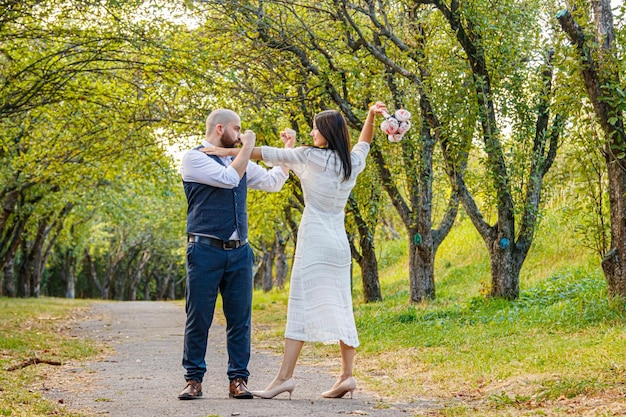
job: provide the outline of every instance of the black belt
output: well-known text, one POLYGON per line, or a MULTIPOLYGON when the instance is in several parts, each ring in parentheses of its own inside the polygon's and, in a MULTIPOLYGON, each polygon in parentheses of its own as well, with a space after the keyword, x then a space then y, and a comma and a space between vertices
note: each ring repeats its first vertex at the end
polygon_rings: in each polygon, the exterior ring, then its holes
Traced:
POLYGON ((225 250, 229 250, 236 249, 246 244, 247 244, 247 240, 234 240, 224 241, 216 238, 204 236, 194 235, 189 234, 188 237, 188 242, 199 243, 207 244, 215 247, 219 247, 225 250))

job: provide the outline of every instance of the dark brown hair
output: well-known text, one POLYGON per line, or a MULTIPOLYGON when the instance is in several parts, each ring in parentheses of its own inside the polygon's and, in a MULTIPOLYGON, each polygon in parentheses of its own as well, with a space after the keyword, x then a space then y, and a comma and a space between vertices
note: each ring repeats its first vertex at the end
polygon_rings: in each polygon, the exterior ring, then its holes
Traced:
POLYGON ((343 170, 344 181, 350 178, 352 171, 350 152, 350 139, 346 121, 340 112, 333 110, 325 110, 316 115, 314 121, 317 129, 326 140, 328 149, 335 151, 335 155, 339 157, 343 170))

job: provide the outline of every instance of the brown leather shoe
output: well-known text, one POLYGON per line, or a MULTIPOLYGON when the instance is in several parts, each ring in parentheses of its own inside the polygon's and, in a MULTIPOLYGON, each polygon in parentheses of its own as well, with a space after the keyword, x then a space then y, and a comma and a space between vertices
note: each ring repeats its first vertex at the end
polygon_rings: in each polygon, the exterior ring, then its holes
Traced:
POLYGON ((235 378, 230 382, 229 391, 229 397, 237 399, 252 399, 253 396, 246 386, 246 382, 244 378, 235 378))
POLYGON ((177 396, 181 400, 187 400, 196 399, 202 396, 202 387, 200 382, 195 380, 188 380, 185 389, 177 396))

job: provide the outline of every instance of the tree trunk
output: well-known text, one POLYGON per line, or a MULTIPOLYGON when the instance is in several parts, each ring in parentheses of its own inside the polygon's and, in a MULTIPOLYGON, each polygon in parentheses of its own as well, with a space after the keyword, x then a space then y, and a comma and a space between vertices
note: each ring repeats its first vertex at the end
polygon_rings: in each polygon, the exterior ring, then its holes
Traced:
POLYGON ((263 255, 263 261, 265 265, 264 272, 262 278, 262 290, 265 292, 269 292, 273 287, 273 261, 275 256, 274 249, 273 245, 272 248, 269 252, 265 252, 263 255))
POLYGON ((591 3, 596 34, 586 34, 567 9, 557 13, 557 18, 563 30, 576 48, 580 58, 582 75, 587 93, 593 106, 598 122, 605 136, 605 156, 609 181, 609 192, 611 227, 611 247, 602 259, 602 266, 607 284, 609 297, 626 297, 626 178, 624 153, 626 149, 626 134, 624 128, 624 118, 621 106, 623 96, 617 62, 617 55, 614 44, 615 40, 615 33, 610 0, 595 0, 591 3))
MULTIPOLYGON (((135 279, 133 279, 130 284, 129 287, 129 295, 128 300, 132 301, 136 301, 137 297, 137 290, 138 284, 135 284, 135 279)), ((139 280, 141 278, 141 274, 142 273, 138 272, 139 278, 138 276, 139 280)), ((137 276, 134 277, 137 278, 137 276)))
POLYGON ((85 256, 85 260, 87 264, 89 273, 92 281, 99 291, 101 299, 108 300, 109 296, 109 285, 110 281, 105 278, 104 282, 101 283, 98 277, 96 265, 90 254, 88 249, 85 249, 84 252, 85 256))
POLYGON ((9 190, 4 189, 2 193, 0 224, 0 266, 4 267, 7 262, 14 263, 14 256, 21 242, 21 237, 25 224, 25 219, 19 219, 14 213, 18 210, 17 208, 19 193, 17 189, 9 190))
POLYGON ((140 258, 134 275, 129 284, 129 301, 136 301, 137 289, 142 280, 144 270, 148 262, 151 257, 151 252, 148 250, 144 250, 140 258))
POLYGON ((108 269, 107 274, 108 278, 113 284, 113 288, 114 292, 112 295, 113 299, 117 301, 124 301, 124 296, 126 280, 125 278, 128 276, 126 273, 122 273, 112 274, 114 273, 108 269))
POLYGON ((56 214, 50 215, 41 220, 40 226, 42 237, 41 247, 35 259, 34 272, 34 280, 33 284, 35 297, 39 297, 41 292, 41 285, 44 271, 45 271, 47 262, 54 246, 63 228, 63 223, 65 219, 74 206, 74 203, 68 203, 56 214))
POLYGON ((73 268, 68 269, 70 270, 65 271, 65 278, 66 286, 65 297, 68 299, 75 299, 75 276, 73 268))
POLYGON ((69 299, 75 299, 75 277, 76 265, 77 259, 73 251, 73 248, 67 248, 62 251, 59 248, 59 255, 61 274, 61 279, 65 286, 65 297, 69 299))
MULTIPOLYGON (((436 252, 440 242, 435 242, 432 230, 432 199, 433 193, 432 186, 433 170, 432 165, 434 149, 436 141, 431 132, 428 120, 424 115, 420 129, 420 137, 423 143, 419 153, 421 163, 415 164, 419 167, 412 168, 413 174, 417 177, 413 186, 415 190, 411 199, 415 214, 410 222, 406 223, 409 242, 410 282, 411 302, 421 302, 435 298, 434 263, 436 252)), ((458 199, 454 204, 455 218, 458 207, 458 199)), ((405 150, 406 154, 413 155, 409 151, 405 150)), ((426 105, 422 103, 422 108, 426 105)))
MULTIPOLYGON (((284 210, 284 216, 286 224, 289 230, 294 243, 294 246, 297 245, 297 236, 299 227, 298 223, 294 219, 292 213, 292 208, 297 210, 301 213, 304 209, 298 205, 295 201, 292 205, 285 205, 284 210)), ((290 199, 291 202, 295 199, 290 199)))
POLYGON ((173 278, 170 280, 169 289, 169 296, 170 300, 175 300, 176 298, 176 290, 177 280, 173 278))
POLYGON ((352 215, 356 223, 359 235, 359 240, 360 252, 354 244, 354 236, 349 234, 348 238, 353 259, 357 261, 361 270, 363 293, 365 303, 380 301, 382 300, 382 295, 379 282, 378 263, 375 250, 373 230, 369 227, 362 215, 359 207, 355 198, 351 195, 347 203, 348 210, 352 215))
MULTIPOLYGON (((159 278, 155 279, 156 283, 156 292, 155 296, 156 300, 164 300, 166 296, 166 293, 171 286, 170 283, 175 280, 173 274, 174 263, 175 262, 171 261, 168 266, 166 271, 163 272, 159 278)), ((174 297, 170 295, 170 299, 174 301, 174 297)))
POLYGON ((131 276, 131 267, 133 260, 138 254, 138 249, 136 246, 129 249, 125 248, 123 242, 120 240, 117 244, 114 251, 105 256, 107 257, 106 261, 107 265, 105 273, 105 281, 113 285, 114 292, 112 295, 115 300, 123 302, 126 283, 127 278, 131 276), (123 265, 122 261, 126 259, 126 267, 123 272, 121 270, 123 265))
POLYGON ((31 296, 31 284, 32 268, 29 267, 33 260, 28 258, 32 257, 34 242, 27 240, 23 240, 20 246, 21 257, 21 261, 18 267, 17 277, 18 285, 18 296, 26 298, 31 296))
POLYGON ((288 272, 288 265, 286 253, 286 239, 283 238, 280 230, 276 230, 276 239, 274 244, 275 258, 275 285, 279 288, 284 288, 285 283, 288 272))
POLYGON ((362 281, 364 300, 367 303, 382 301, 382 295, 379 280, 379 276, 377 266, 377 260, 375 256, 363 256, 363 261, 359 263, 361 270, 362 281))
MULTIPOLYGON (((175 279, 175 277, 172 278, 171 283, 170 298, 173 300, 177 299, 176 298, 176 289, 178 286, 182 286, 182 283, 186 281, 186 275, 183 275, 179 280, 175 279)), ((182 291, 182 297, 184 297, 184 290, 185 288, 183 287, 181 293, 182 291)))
POLYGON ((367 303, 379 301, 382 301, 382 295, 379 281, 378 264, 373 239, 364 238, 362 236, 360 245, 362 255, 359 264, 361 271, 364 301, 367 303))
POLYGON ((19 270, 19 275, 24 293, 23 297, 33 297, 38 298, 41 293, 41 283, 46 257, 46 253, 50 252, 44 250, 44 245, 47 237, 51 229, 49 228, 50 216, 46 216, 39 221, 38 227, 33 241, 24 240, 21 248, 22 252, 22 261, 19 270))
POLYGON ((41 294, 41 285, 43 273, 45 266, 46 257, 44 249, 45 240, 48 233, 47 228, 47 221, 42 221, 40 225, 40 229, 38 232, 38 241, 36 247, 36 252, 34 255, 32 267, 33 270, 32 275, 32 297, 39 298, 41 294))
POLYGON ((255 288, 264 288, 268 268, 271 268, 269 262, 269 253, 266 246, 264 242, 261 242, 261 254, 257 257, 261 259, 258 264, 257 269, 254 275, 253 283, 255 288))
POLYGON ((411 238, 409 245, 410 279, 411 283, 410 288, 410 297, 411 301, 416 303, 433 299, 435 298, 434 263, 434 253, 431 249, 430 245, 421 243, 418 245, 415 244, 415 239, 411 238))
POLYGON ((609 184, 609 195, 611 210, 611 248, 604 257, 602 261, 602 266, 607 284, 607 289, 609 297, 626 297, 626 176, 623 166, 623 161, 616 160, 616 158, 607 156, 607 158, 612 160, 608 162, 609 184))
POLYGON ((509 244, 509 240, 503 237, 502 239, 493 241, 488 244, 490 256, 491 276, 491 283, 490 296, 512 300, 517 299, 519 295, 519 276, 522 263, 517 263, 515 259, 514 246, 509 244))
MULTIPOLYGON (((20 210, 26 204, 34 206, 44 197, 44 194, 32 197, 26 196, 26 192, 34 183, 23 185, 20 189, 6 189, 2 190, 2 202, 1 200, 2 209, 0 217, 0 268, 12 258, 14 258, 22 241, 22 237, 27 223, 33 212, 32 210, 20 210)), ((56 187, 52 187, 51 192, 59 191, 56 187)))
POLYGON ((9 297, 16 297, 15 278, 14 259, 12 256, 4 265, 3 271, 4 279, 4 287, 6 291, 6 295, 9 297))

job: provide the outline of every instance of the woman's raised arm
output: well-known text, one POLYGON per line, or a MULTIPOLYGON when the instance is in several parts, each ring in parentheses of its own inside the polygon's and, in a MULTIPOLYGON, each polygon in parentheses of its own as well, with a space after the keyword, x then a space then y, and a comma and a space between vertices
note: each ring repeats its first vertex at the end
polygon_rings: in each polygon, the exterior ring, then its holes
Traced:
POLYGON ((363 127, 360 134, 358 142, 365 142, 371 144, 375 127, 376 126, 374 122, 376 115, 382 115, 386 110, 386 105, 382 102, 379 101, 372 105, 369 110, 366 119, 364 120, 363 127))

